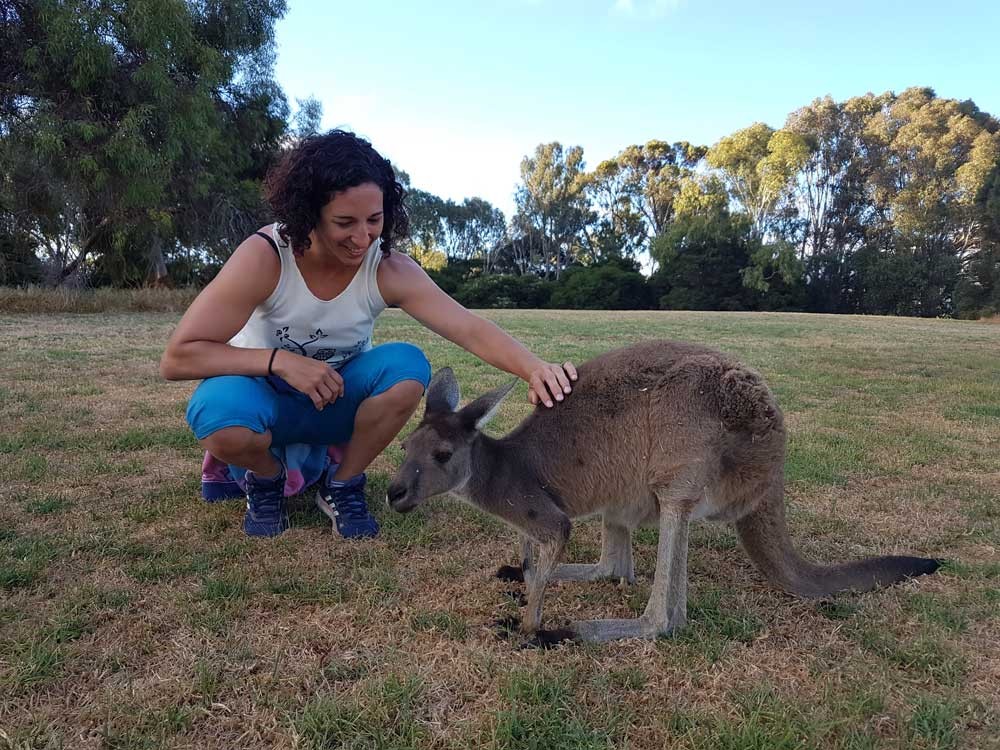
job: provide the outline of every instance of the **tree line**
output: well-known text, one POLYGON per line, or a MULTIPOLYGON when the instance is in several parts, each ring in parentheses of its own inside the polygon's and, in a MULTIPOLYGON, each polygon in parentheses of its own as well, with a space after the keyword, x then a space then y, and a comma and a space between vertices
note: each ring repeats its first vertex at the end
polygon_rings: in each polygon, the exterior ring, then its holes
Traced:
MULTIPOLYGON (((971 102, 943 98, 927 87, 841 100, 821 97, 789 114, 780 129, 757 122, 710 145, 655 140, 625 147, 616 156, 588 169, 582 147, 543 143, 521 162, 513 217, 480 198, 450 202, 406 182, 413 234, 409 251, 448 291, 470 306, 672 309, 775 310, 969 317, 1000 312, 1000 121, 971 102)), ((1 41, 6 51, 0 66, 0 282, 134 286, 167 279, 174 284, 205 284, 240 240, 269 218, 260 198, 260 181, 282 149, 319 126, 320 106, 312 99, 290 106, 273 78, 274 24, 285 11, 284 0, 0 0, 1 41)))

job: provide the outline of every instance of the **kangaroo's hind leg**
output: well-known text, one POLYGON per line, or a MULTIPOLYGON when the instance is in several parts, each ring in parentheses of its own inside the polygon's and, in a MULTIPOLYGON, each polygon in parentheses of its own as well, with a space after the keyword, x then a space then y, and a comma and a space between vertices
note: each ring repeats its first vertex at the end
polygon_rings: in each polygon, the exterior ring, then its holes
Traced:
POLYGON ((595 564, 559 564, 552 575, 552 580, 589 581, 606 579, 623 580, 632 584, 635 578, 632 551, 631 531, 626 527, 610 521, 605 515, 603 519, 602 534, 602 551, 600 560, 595 564))
POLYGON ((696 499, 691 495, 701 484, 678 479, 668 487, 654 489, 659 503, 659 537, 656 569, 650 597, 644 612, 639 618, 580 621, 572 623, 572 629, 582 641, 601 642, 624 638, 653 638, 673 632, 686 624, 687 565, 689 517, 696 499))

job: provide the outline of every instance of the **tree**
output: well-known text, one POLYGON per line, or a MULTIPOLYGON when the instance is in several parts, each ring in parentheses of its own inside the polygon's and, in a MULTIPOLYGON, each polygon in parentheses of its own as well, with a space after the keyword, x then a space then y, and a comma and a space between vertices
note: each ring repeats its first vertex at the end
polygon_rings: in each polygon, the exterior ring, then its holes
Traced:
POLYGON ((491 273, 496 263, 497 250, 505 239, 507 228, 504 213, 484 199, 475 197, 467 199, 460 205, 448 200, 441 207, 441 217, 443 229, 443 244, 448 257, 467 260, 478 257, 482 259, 484 273, 491 273))
POLYGON ((568 269, 552 293, 551 305, 556 308, 614 310, 647 309, 650 301, 645 278, 639 271, 637 265, 626 261, 612 260, 597 265, 585 267, 577 266, 568 269))
POLYGON ((793 177, 806 161, 809 154, 808 146, 803 138, 791 131, 776 131, 762 123, 756 123, 722 139, 707 151, 706 161, 718 171, 727 187, 731 197, 749 217, 752 237, 765 239, 780 201, 785 197, 793 177))
POLYGON ((679 217, 664 234, 654 239, 652 253, 660 265, 653 286, 665 286, 668 290, 659 301, 660 309, 715 310, 743 310, 752 307, 753 293, 743 283, 742 272, 750 262, 752 235, 749 219, 743 214, 731 215, 726 210, 710 214, 698 214, 679 217))
MULTIPOLYGON (((977 200, 1000 158, 1000 123, 970 103, 938 98, 930 88, 908 88, 869 119, 866 132, 873 143, 872 154, 878 157, 870 179, 875 205, 892 225, 869 243, 885 257, 867 262, 867 267, 884 275, 889 268, 893 279, 906 278, 906 299, 892 299, 890 307, 908 314, 930 316, 950 313, 954 308, 953 294, 961 271, 983 244, 983 205, 977 200)), ((880 280, 868 286, 869 294, 885 295, 880 280)))
POLYGON ((273 78, 273 24, 285 12, 284 0, 205 2, 177 0, 7 0, 2 7, 5 85, 0 93, 0 161, 3 165, 3 226, 32 238, 55 284, 70 278, 94 261, 109 282, 140 283, 149 273, 162 274, 169 252, 179 246, 204 252, 233 244, 262 218, 258 184, 285 136, 288 107, 273 78))
POLYGON ((442 217, 445 211, 445 201, 437 196, 425 191, 409 187, 409 179, 407 175, 401 172, 399 176, 406 189, 406 205, 410 221, 411 237, 412 242, 426 248, 434 248, 444 243, 445 234, 442 222, 442 217))
POLYGON ((584 192, 584 170, 583 149, 575 146, 565 150, 559 142, 554 142, 537 146, 534 156, 523 158, 521 165, 521 184, 517 190, 515 198, 517 209, 514 225, 520 236, 529 242, 531 261, 526 265, 540 268, 543 276, 558 278, 562 270, 574 255, 579 235, 591 218, 584 192))
POLYGON ((956 292, 956 313, 962 317, 975 317, 1000 314, 1000 160, 984 182, 976 200, 982 221, 981 243, 977 251, 971 254, 960 277, 956 292))

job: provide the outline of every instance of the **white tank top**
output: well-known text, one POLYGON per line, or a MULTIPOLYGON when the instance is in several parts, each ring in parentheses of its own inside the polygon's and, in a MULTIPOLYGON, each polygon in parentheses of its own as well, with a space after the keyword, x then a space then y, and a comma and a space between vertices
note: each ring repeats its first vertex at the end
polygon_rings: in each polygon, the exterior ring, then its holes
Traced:
POLYGON ((376 272, 382 257, 379 238, 370 246, 361 266, 347 287, 335 299, 323 300, 315 297, 307 286, 296 264, 291 246, 282 240, 275 224, 266 231, 276 242, 281 265, 280 278, 272 294, 254 310, 244 327, 229 341, 230 345, 246 348, 279 348, 338 366, 360 353, 371 349, 374 320, 387 307, 377 287, 376 272))

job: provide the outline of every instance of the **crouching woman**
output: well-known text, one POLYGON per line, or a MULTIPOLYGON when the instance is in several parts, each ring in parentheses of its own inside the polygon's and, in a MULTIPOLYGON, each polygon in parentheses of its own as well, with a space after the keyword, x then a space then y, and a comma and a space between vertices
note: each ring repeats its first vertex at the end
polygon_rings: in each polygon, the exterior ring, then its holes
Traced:
MULTIPOLYGON (((194 300, 170 338, 160 364, 161 375, 168 380, 203 380, 190 399, 186 419, 206 452, 206 467, 216 466, 220 486, 240 488, 248 497, 243 529, 250 536, 276 536, 289 527, 285 497, 318 480, 317 504, 333 521, 336 531, 347 538, 376 536, 379 527, 365 500, 365 469, 394 438, 414 412, 431 375, 426 356, 412 344, 400 342, 372 345, 374 319, 389 305, 396 305, 425 326, 490 364, 527 380, 530 402, 550 407, 563 399, 576 375, 573 365, 546 363, 494 324, 466 310, 441 290, 412 259, 393 250, 409 233, 403 190, 390 163, 355 134, 338 130, 307 138, 290 150, 268 175, 264 192, 277 221, 243 240, 218 274, 194 300), (330 459, 330 446, 342 447, 330 459)), ((213 491, 205 473, 208 500, 233 493, 213 491)))

